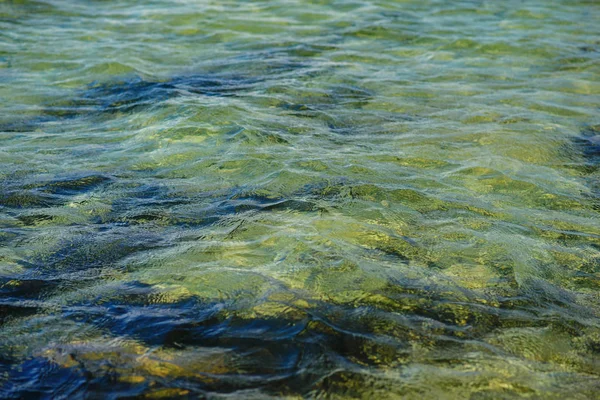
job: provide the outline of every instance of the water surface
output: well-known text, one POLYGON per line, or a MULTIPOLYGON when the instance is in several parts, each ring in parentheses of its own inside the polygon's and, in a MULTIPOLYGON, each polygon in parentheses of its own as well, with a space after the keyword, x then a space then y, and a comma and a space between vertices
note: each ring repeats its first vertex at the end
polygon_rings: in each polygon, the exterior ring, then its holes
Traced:
POLYGON ((113 398, 143 396, 163 398, 497 399, 501 398, 588 399, 600 392, 600 45, 599 4, 595 1, 287 1, 8 1, 0 4, 0 398, 113 398))

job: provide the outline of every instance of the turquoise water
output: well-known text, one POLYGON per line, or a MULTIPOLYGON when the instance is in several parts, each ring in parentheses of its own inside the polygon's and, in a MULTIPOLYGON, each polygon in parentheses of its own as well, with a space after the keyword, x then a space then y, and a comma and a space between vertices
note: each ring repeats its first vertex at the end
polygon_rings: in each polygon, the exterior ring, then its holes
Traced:
POLYGON ((495 399, 502 398, 589 399, 600 393, 600 3, 593 1, 235 1, 2 1, 0 6, 0 398, 168 398, 495 399))

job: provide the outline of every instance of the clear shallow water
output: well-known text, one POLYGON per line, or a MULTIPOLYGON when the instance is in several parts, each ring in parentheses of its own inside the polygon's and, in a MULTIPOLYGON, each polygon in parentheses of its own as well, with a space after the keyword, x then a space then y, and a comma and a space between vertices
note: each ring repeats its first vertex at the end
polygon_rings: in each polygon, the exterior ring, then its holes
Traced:
POLYGON ((125 397, 129 396, 239 398, 593 398, 600 389, 600 296, 599 139, 600 7, 596 1, 537 1, 526 2, 442 1, 117 2, 5 1, 0 3, 0 347, 2 397, 125 397))

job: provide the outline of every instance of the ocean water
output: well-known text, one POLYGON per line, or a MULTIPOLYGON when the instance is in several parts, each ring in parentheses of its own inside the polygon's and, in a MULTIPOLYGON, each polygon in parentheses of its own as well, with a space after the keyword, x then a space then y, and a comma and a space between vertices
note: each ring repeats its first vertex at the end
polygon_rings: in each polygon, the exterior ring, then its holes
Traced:
POLYGON ((456 399, 592 399, 600 393, 600 5, 596 0, 466 1, 404 0, 146 1, 0 0, 0 398, 31 398, 456 399))

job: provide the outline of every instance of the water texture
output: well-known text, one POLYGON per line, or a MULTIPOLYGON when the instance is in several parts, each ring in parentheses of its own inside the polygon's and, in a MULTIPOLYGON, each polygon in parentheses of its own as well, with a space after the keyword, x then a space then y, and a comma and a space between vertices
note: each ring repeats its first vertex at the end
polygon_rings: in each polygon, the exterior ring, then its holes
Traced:
POLYGON ((266 398, 365 399, 592 399, 600 393, 600 5, 595 0, 467 1, 399 0, 313 1, 58 1, 0 0, 0 398, 266 398))

